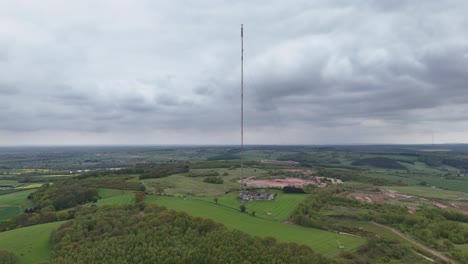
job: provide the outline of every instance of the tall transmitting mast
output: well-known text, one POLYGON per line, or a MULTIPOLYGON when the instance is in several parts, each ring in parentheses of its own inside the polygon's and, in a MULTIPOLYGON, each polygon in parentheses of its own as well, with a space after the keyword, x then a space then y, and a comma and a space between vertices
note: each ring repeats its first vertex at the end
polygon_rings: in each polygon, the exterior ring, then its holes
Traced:
POLYGON ((244 53, 243 44, 243 24, 241 24, 241 141, 240 160, 241 169, 240 176, 240 191, 244 190, 243 189, 243 176, 244 171, 243 164, 243 141, 244 137, 243 136, 243 51, 244 53))

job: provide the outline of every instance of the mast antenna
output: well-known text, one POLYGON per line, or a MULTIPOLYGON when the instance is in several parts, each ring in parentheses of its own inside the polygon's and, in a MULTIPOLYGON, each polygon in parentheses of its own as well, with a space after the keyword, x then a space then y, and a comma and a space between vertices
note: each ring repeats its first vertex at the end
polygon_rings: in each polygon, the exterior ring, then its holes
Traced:
POLYGON ((243 145, 244 141, 243 124, 244 123, 243 116, 243 55, 244 51, 243 46, 243 24, 241 24, 241 140, 240 161, 241 168, 240 177, 240 189, 242 192, 243 188, 243 179, 244 175, 243 158, 243 150, 244 146, 243 145))

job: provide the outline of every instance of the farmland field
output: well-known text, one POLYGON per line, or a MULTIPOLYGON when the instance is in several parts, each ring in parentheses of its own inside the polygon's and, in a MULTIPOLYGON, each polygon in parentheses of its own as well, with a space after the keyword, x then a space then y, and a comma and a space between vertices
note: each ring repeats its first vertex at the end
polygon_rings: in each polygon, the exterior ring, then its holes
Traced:
POLYGON ((0 233, 0 248, 11 252, 17 255, 20 264, 38 263, 48 258, 50 253, 50 245, 49 240, 51 232, 60 226, 63 222, 55 222, 53 223, 41 224, 12 230, 0 233))
POLYGON ((16 184, 19 182, 15 180, 10 180, 0 179, 0 184, 16 184))
POLYGON ((17 214, 21 212, 19 208, 17 207, 10 207, 6 206, 4 207, 0 206, 0 221, 10 218, 14 217, 17 214))
POLYGON ((467 177, 460 179, 448 179, 437 177, 426 177, 422 178, 422 177, 418 180, 425 181, 426 181, 428 185, 435 186, 438 188, 440 188, 457 191, 464 192, 468 192, 468 181, 467 177))
MULTIPOLYGON (((230 207, 237 210, 241 204, 244 204, 247 208, 248 211, 255 211, 257 217, 275 220, 280 221, 286 221, 290 215, 296 207, 307 195, 301 194, 283 194, 279 193, 275 201, 256 201, 245 204, 238 201, 236 198, 237 193, 235 194, 231 194, 220 197, 218 203, 220 205, 230 207)), ((203 200, 211 202, 213 201, 213 198, 200 198, 203 200)))
POLYGON ((98 200, 97 203, 98 206, 107 205, 120 205, 131 204, 135 203, 135 196, 132 192, 132 194, 125 194, 111 197, 98 200))
POLYGON ((11 193, 2 195, 0 195, 0 205, 6 205, 17 206, 21 208, 26 207, 27 207, 31 204, 27 198, 28 195, 35 191, 32 189, 28 190, 11 193))
MULTIPOLYGON (((341 235, 335 233, 289 224, 281 223, 277 221, 254 216, 247 213, 242 213, 236 208, 231 207, 228 205, 224 205, 222 200, 220 204, 216 204, 212 201, 200 199, 181 198, 161 196, 147 196, 146 203, 161 205, 174 210, 184 211, 191 215, 206 218, 210 218, 223 224, 230 228, 237 229, 252 235, 262 237, 272 236, 281 242, 293 242, 310 246, 317 252, 329 256, 335 256, 341 251, 338 247, 337 240, 348 250, 352 250, 364 243, 364 239, 341 235)), ((278 211, 283 211, 279 215, 283 215, 289 208, 283 208, 278 211)), ((246 205, 248 212, 250 206, 246 205)))
POLYGON ((104 188, 99 188, 98 193, 101 199, 104 199, 116 196, 132 194, 135 192, 133 191, 116 189, 104 188))

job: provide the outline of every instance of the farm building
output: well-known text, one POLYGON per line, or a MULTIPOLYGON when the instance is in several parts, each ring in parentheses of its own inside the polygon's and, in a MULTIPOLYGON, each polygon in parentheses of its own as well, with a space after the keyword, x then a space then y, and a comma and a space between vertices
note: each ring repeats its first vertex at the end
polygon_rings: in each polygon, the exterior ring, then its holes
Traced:
POLYGON ((242 202, 247 202, 259 200, 273 200, 276 198, 276 194, 275 193, 271 194, 266 192, 246 191, 241 191, 238 196, 238 199, 242 202))

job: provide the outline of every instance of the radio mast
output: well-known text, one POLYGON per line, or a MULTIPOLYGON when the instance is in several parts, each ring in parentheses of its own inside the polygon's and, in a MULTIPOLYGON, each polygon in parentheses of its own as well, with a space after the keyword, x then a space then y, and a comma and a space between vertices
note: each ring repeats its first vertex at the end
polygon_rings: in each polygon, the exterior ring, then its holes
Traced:
POLYGON ((243 51, 244 53, 243 44, 243 24, 241 24, 241 141, 240 160, 241 169, 240 176, 240 191, 244 190, 243 189, 243 173, 244 175, 243 158, 243 143, 244 139, 243 130, 243 122, 244 124, 243 115, 243 51))

